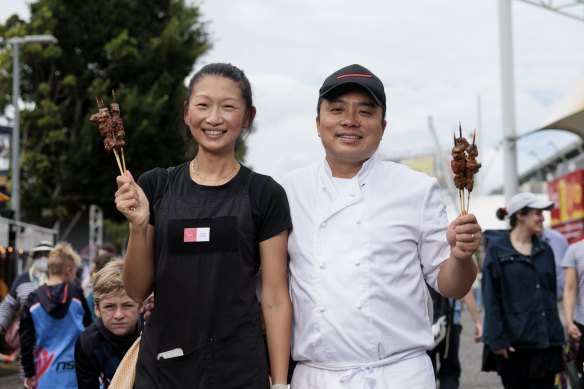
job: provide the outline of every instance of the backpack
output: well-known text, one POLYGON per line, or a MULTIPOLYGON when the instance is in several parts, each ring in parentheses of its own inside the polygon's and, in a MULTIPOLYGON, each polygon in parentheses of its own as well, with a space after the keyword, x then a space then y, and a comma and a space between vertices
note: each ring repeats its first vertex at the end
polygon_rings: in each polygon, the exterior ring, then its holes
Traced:
MULTIPOLYGON (((432 299, 433 307, 433 311, 432 332, 434 339, 433 344, 428 349, 428 351, 434 351, 444 340, 449 338, 450 330, 452 322, 454 309, 453 308, 451 302, 448 298, 444 297, 434 290, 432 287, 428 286, 429 292, 432 299)), ((446 355, 448 351, 448 343, 447 341, 446 350, 446 355)))

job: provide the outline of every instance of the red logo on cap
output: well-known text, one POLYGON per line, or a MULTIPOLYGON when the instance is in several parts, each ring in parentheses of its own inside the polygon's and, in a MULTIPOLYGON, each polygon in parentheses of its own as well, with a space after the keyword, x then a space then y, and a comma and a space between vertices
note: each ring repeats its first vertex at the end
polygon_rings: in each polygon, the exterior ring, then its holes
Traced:
POLYGON ((347 78, 348 77, 359 77, 372 78, 372 76, 368 74, 345 74, 347 75, 342 75, 337 77, 337 79, 347 78))

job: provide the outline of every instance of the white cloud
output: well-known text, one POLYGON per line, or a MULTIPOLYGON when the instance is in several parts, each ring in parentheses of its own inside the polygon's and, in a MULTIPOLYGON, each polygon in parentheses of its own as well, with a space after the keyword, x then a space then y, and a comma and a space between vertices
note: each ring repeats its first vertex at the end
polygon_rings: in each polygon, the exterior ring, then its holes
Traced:
MULTIPOLYGON (((258 123, 258 132, 251 136, 248 162, 259 171, 279 176, 292 166, 323 157, 323 153, 314 128, 314 107, 318 90, 324 78, 334 70, 351 63, 361 63, 379 75, 385 84, 388 97, 388 130, 379 151, 389 157, 434 149, 427 123, 429 115, 434 117, 436 130, 444 149, 449 148, 453 130, 460 121, 469 132, 480 125, 483 131, 479 136, 485 173, 481 190, 502 185, 503 169, 502 152, 494 150, 502 139, 498 16, 497 3, 478 0, 456 1, 411 0, 407 2, 351 1, 255 1, 237 2, 214 0, 202 3, 202 10, 219 40, 205 58, 206 62, 228 60, 255 75, 252 80, 262 118, 258 123), (481 123, 478 123, 478 95, 481 100, 481 123), (272 92, 277 88, 283 88, 280 96, 272 92), (265 92, 266 82, 271 83, 270 92, 265 92), (281 84, 277 79, 294 81, 281 84)), ((513 2, 513 13, 516 117, 516 130, 519 135, 540 125, 555 104, 561 99, 584 65, 583 41, 584 23, 526 4, 513 2)), ((544 145, 550 138, 542 133, 518 142, 518 162, 520 172, 537 162, 529 153, 535 147, 542 156, 553 154, 553 148, 544 145)), ((552 136, 559 147, 576 139, 569 134, 562 133, 552 136)))
MULTIPOLYGON (((411 0, 407 1, 285 0, 261 1, 206 0, 200 3, 203 19, 208 21, 214 47, 195 67, 211 62, 230 62, 244 69, 251 79, 258 111, 257 132, 250 136, 247 163, 260 172, 279 177, 291 169, 321 158, 324 153, 315 129, 315 110, 318 89, 326 76, 338 68, 353 63, 360 63, 375 72, 384 82, 388 99, 388 129, 379 151, 388 157, 431 150, 435 147, 428 128, 428 116, 433 116, 437 134, 444 149, 449 149, 453 131, 459 121, 467 131, 480 127, 479 142, 483 166, 480 191, 503 185, 502 151, 495 149, 502 139, 498 17, 497 2, 480 0, 411 0), (477 97, 481 98, 481 119, 479 124, 477 97)), ((584 23, 515 0, 512 4, 516 116, 516 132, 521 134, 539 126, 568 90, 584 66, 584 23)), ((575 140, 574 136, 561 132, 543 133, 520 139, 517 147, 519 170, 523 171, 537 162, 530 152, 534 150, 543 158, 554 153, 550 139, 560 147, 575 140)), ((23 1, 12 1, 2 7, 0 20, 7 17, 7 7, 22 7, 23 1)))

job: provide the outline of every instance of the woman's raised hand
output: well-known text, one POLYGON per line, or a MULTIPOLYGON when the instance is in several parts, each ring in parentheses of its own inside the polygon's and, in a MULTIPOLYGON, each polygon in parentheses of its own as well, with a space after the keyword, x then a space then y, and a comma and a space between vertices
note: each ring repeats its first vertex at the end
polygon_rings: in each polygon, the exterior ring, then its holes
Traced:
POLYGON ((149 203, 144 193, 140 187, 135 181, 129 170, 126 170, 126 176, 117 176, 116 180, 118 187, 118 189, 115 194, 115 198, 116 208, 123 214, 133 227, 141 227, 146 228, 148 225, 150 215, 149 214, 149 203))

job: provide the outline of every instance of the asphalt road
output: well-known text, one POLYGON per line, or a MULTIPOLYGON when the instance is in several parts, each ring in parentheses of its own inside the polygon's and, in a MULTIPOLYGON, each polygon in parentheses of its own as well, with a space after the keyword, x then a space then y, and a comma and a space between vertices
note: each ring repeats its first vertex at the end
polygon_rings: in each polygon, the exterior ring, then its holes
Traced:
POLYGON ((461 320, 463 328, 460 341, 459 358, 461 362, 461 368, 462 370, 460 382, 460 388, 463 389, 469 388, 473 389, 502 388, 500 378, 496 372, 481 372, 481 366, 483 343, 474 343, 473 337, 474 329, 474 324, 468 311, 463 308, 461 320))
POLYGON ((24 387, 21 383, 18 372, 14 374, 8 375, 7 375, 0 377, 0 389, 20 389, 24 387))

